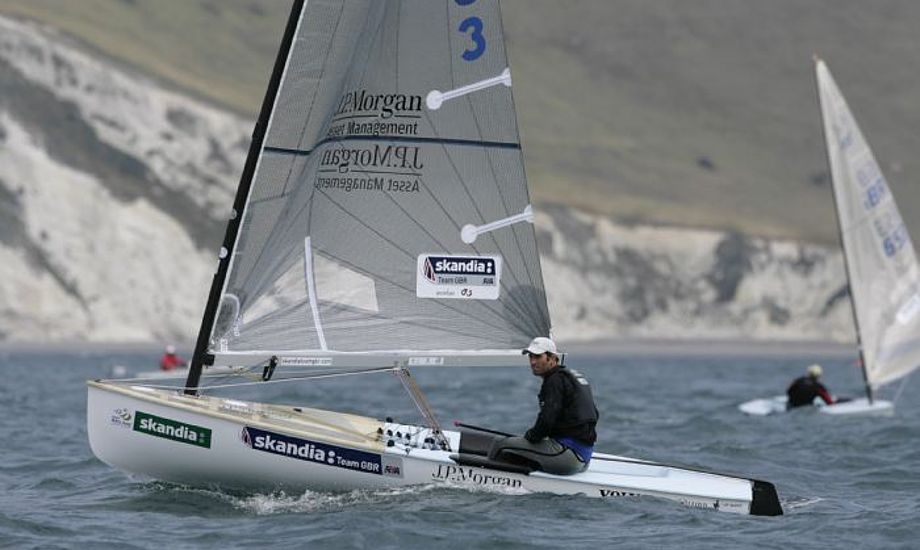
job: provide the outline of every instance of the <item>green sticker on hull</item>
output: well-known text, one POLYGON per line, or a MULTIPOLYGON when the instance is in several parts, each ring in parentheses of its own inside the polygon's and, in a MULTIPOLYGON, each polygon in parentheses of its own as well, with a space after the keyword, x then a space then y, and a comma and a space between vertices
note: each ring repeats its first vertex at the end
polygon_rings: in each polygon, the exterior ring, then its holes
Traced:
POLYGON ((140 411, 136 411, 133 427, 134 431, 179 442, 207 448, 211 447, 211 433, 210 429, 157 416, 140 411))

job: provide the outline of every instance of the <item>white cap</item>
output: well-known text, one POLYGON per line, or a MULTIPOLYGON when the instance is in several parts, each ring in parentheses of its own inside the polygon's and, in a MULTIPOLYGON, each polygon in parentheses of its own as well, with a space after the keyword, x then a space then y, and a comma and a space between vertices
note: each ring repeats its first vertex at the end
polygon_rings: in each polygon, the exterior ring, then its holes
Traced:
POLYGON ((169 354, 173 354, 176 352, 176 348, 172 345, 167 345, 166 348, 165 352, 169 354))
POLYGON ((817 364, 811 364, 807 369, 807 373, 810 377, 814 378, 818 378, 822 376, 823 370, 821 366, 817 364))
POLYGON ((530 343, 528 347, 522 350, 522 354, 529 354, 540 355, 544 353, 550 353, 554 355, 558 355, 556 343, 549 338, 543 337, 535 337, 530 343))

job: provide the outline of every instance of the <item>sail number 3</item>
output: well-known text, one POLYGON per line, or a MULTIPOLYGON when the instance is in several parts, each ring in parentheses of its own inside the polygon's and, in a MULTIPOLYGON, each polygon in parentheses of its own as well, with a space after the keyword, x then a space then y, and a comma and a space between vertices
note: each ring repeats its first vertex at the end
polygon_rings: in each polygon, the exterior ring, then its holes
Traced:
MULTIPOLYGON (((462 58, 467 61, 473 61, 479 58, 486 51, 486 41, 483 34, 484 24, 481 18, 474 16, 470 16, 461 22, 457 30, 463 34, 468 34, 473 43, 474 47, 463 52, 462 58)), ((455 0, 456 4, 463 6, 469 6, 478 0, 455 0)))

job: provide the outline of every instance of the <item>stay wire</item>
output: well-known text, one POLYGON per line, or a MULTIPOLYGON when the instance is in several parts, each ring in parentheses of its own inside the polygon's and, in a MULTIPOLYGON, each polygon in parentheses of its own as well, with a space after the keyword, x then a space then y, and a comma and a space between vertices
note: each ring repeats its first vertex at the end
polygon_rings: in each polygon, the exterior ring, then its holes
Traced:
POLYGON ((910 375, 905 376, 903 380, 899 386, 892 400, 892 406, 894 406, 902 393, 907 384, 908 380, 910 379, 910 375))

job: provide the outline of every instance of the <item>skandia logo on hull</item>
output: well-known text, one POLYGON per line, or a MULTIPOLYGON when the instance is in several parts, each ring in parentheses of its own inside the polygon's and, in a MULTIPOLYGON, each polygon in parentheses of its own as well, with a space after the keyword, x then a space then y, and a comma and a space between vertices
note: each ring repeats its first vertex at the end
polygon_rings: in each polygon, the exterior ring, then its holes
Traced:
POLYGON ((139 411, 136 411, 133 426, 134 431, 179 442, 207 448, 211 448, 211 440, 212 430, 196 425, 185 423, 139 411))
POLYGON ((425 278, 433 283, 437 283, 439 275, 475 275, 479 276, 488 275, 494 275, 496 272, 496 263, 494 259, 482 257, 436 256, 429 256, 425 259, 423 269, 425 278))
POLYGON ((241 438, 244 444, 254 450, 270 453, 296 459, 352 470, 379 475, 383 474, 382 464, 380 455, 318 442, 311 441, 250 427, 246 427, 242 429, 241 438))

